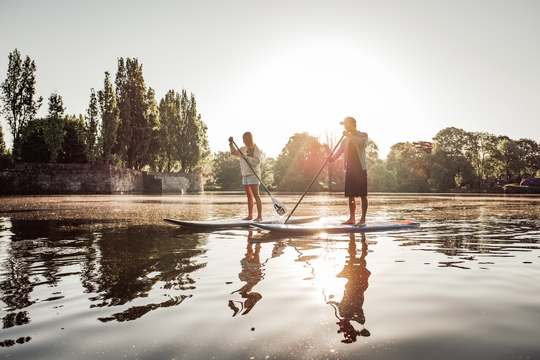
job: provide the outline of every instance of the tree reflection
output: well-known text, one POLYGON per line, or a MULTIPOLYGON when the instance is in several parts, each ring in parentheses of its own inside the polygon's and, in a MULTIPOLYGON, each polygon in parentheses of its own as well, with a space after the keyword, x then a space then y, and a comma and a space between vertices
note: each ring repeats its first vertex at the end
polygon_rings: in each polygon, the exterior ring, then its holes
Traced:
POLYGON ((367 329, 363 327, 365 323, 365 317, 363 308, 364 300, 364 294, 369 285, 368 280, 371 273, 366 266, 367 245, 365 233, 361 233, 361 243, 362 245, 360 257, 357 257, 357 249, 355 235, 351 234, 348 248, 349 258, 341 272, 336 277, 348 279, 345 287, 344 294, 341 302, 331 301, 326 302, 335 308, 335 316, 340 320, 336 323, 339 327, 338 333, 342 333, 345 339, 340 342, 347 343, 352 343, 356 341, 358 336, 369 337, 370 333, 367 329), (355 328, 352 322, 353 320, 363 326, 360 331, 355 328))
MULTIPOLYGON (((63 277, 77 275, 91 302, 90 308, 122 306, 136 299, 149 298, 149 293, 157 287, 168 290, 163 301, 134 306, 106 317, 98 318, 101 322, 135 320, 155 309, 176 306, 192 296, 184 292, 195 288, 195 280, 190 274, 206 266, 195 259, 207 251, 198 246, 207 235, 203 234, 184 235, 179 239, 167 228, 156 226, 120 226, 116 223, 112 224, 62 220, 64 221, 2 221, 0 228, 9 230, 10 235, 2 237, 2 260, 0 264, 0 299, 3 303, 2 325, 4 329, 25 325, 31 322, 32 305, 37 301, 31 294, 39 287, 61 288, 40 301, 56 301, 64 298, 61 289, 63 277), (75 272, 71 271, 75 266, 82 270, 75 272)), ((0 346, 9 346, 30 341, 30 336, 22 339, 0 341, 0 346)))

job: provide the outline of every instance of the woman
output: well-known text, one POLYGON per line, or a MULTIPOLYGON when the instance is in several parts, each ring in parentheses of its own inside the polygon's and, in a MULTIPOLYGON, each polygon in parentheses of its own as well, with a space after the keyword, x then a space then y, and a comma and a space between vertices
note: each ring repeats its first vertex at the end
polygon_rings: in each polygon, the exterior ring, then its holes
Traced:
POLYGON ((262 205, 259 193, 259 187, 260 183, 258 179, 260 177, 261 151, 254 142, 251 132, 247 132, 242 135, 244 146, 237 150, 232 136, 229 139, 229 143, 231 154, 239 158, 240 158, 241 171, 243 179, 242 180, 247 195, 248 205, 248 216, 242 220, 247 220, 262 221, 262 205), (254 198, 257 205, 257 217, 253 220, 253 214, 254 198))

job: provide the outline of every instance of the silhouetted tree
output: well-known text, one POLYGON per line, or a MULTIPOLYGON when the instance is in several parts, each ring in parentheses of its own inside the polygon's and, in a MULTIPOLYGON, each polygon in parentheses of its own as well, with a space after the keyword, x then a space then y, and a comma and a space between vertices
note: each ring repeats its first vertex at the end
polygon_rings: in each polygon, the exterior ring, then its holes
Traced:
POLYGON ((1 92, 0 97, 4 105, 3 112, 10 128, 13 139, 13 155, 16 157, 20 156, 21 143, 21 132, 23 127, 29 122, 34 119, 42 103, 42 96, 34 101, 35 89, 35 75, 36 67, 35 62, 27 56, 23 63, 20 52, 16 49, 8 55, 9 60, 6 80, 1 85, 1 92))

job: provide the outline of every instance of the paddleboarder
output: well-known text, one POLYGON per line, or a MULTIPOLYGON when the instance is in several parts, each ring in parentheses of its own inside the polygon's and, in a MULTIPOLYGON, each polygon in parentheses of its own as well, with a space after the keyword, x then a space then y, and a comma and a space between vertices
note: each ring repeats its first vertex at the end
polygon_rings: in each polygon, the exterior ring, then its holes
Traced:
POLYGON ((228 137, 231 154, 240 159, 242 179, 242 184, 244 185, 248 202, 248 216, 242 220, 247 220, 262 221, 262 204, 259 192, 260 179, 261 171, 262 153, 258 147, 254 142, 251 132, 245 132, 242 137, 243 138, 244 146, 239 149, 236 148, 233 137, 228 137), (257 216, 254 220, 253 215, 254 200, 255 200, 257 209, 257 216))
POLYGON ((367 164, 365 150, 368 143, 368 134, 357 130, 357 125, 356 120, 352 117, 347 117, 339 124, 344 125, 345 129, 343 133, 344 139, 335 153, 327 158, 327 162, 332 163, 344 155, 343 163, 345 174, 345 187, 344 192, 346 197, 348 197, 348 203, 350 215, 348 220, 343 224, 355 224, 358 226, 365 226, 366 216, 368 207, 367 190, 367 164), (360 220, 356 223, 356 197, 360 197, 362 214, 360 220))

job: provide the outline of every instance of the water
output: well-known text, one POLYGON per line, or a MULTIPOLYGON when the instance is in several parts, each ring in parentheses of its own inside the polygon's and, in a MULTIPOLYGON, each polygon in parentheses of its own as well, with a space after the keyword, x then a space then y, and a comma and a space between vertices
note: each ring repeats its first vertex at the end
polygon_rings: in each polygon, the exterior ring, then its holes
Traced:
MULTIPOLYGON (((203 220, 246 216, 243 193, 208 193, 201 195, 163 196, 86 196, 0 197, 0 315, 3 325, 0 335, 0 356, 15 359, 305 359, 540 359, 540 197, 371 194, 368 221, 411 219, 423 223, 418 230, 347 235, 280 237, 244 230, 193 233, 162 222, 163 218, 203 220)), ((295 215, 333 216, 344 220, 347 216, 346 202, 340 195, 308 194, 297 209, 295 215)), ((273 194, 291 210, 301 196, 273 194)), ((270 199, 265 195, 265 218, 275 217, 270 199)))

